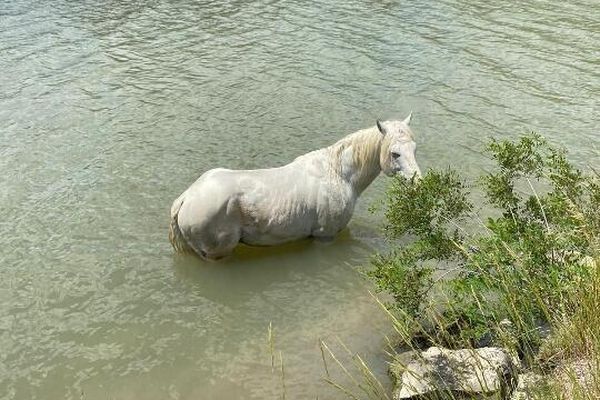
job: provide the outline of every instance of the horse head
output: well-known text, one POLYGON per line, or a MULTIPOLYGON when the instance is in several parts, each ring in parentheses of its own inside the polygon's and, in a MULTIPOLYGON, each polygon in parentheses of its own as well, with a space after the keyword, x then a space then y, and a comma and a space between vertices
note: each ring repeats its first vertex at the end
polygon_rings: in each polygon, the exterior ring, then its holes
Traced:
POLYGON ((404 120, 377 121, 377 127, 383 136, 380 155, 380 166, 382 171, 388 176, 392 176, 398 173, 402 173, 406 178, 410 179, 414 177, 418 178, 422 175, 416 160, 416 146, 413 133, 409 126, 412 113, 404 120))

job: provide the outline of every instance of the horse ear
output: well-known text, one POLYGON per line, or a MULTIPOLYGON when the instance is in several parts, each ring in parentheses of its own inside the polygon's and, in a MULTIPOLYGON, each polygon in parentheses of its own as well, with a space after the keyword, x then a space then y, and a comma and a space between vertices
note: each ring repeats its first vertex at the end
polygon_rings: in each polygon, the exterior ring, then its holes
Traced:
POLYGON ((410 124, 412 117, 412 110, 403 122, 408 126, 410 124))
POLYGON ((386 132, 382 125, 382 121, 381 123, 378 119, 376 122, 376 124, 378 129, 382 135, 386 135, 386 132))

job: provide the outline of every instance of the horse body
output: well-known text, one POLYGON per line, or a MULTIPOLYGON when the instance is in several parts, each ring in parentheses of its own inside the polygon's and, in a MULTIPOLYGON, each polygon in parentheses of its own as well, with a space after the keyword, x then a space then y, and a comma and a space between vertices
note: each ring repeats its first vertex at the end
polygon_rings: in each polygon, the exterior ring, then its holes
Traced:
MULTIPOLYGON (((369 128, 350 135, 331 146, 302 155, 287 165, 269 169, 245 170, 214 169, 205 173, 184 192, 173 204, 171 211, 170 240, 177 251, 192 251, 207 259, 218 259, 230 254, 239 242, 251 245, 273 245, 308 237, 331 238, 346 226, 352 215, 356 201, 364 189, 378 176, 382 169, 382 146, 389 152, 394 145, 393 134, 386 135, 384 127, 377 124, 379 128, 369 128)), ((403 143, 412 142, 412 136, 407 120, 390 122, 401 122, 406 130, 403 143)), ((413 151, 412 174, 420 174, 415 160, 413 151)))

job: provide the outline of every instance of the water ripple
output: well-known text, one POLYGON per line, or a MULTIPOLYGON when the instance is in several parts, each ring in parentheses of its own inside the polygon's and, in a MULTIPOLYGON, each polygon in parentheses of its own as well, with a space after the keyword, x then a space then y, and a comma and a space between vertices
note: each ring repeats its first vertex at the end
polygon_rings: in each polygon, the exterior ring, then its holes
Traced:
MULTIPOLYGON (((366 292, 368 286, 349 265, 364 264, 373 248, 384 246, 378 238, 377 217, 367 213, 368 204, 381 195, 386 182, 381 178, 366 194, 347 233, 329 247, 303 242, 269 250, 242 248, 234 258, 217 267, 204 265, 194 258, 174 257, 166 239, 169 202, 210 167, 255 168, 279 165, 384 117, 401 116, 413 109, 422 167, 453 165, 468 174, 477 174, 486 162, 473 149, 488 135, 511 136, 534 128, 570 150, 575 161, 582 164, 597 159, 600 83, 600 2, 589 0, 566 2, 551 0, 507 5, 481 0, 407 3, 392 1, 178 1, 18 0, 4 3, 0 15, 0 196, 0 389, 0 399, 42 398, 105 399, 280 398, 280 382, 271 374, 270 357, 264 343, 267 327, 272 321, 286 361, 288 396, 295 398, 335 398, 336 393, 320 382, 318 338, 340 336, 353 350, 368 354, 380 366, 387 323, 366 292)), ((377 373, 385 378, 384 365, 377 373)))

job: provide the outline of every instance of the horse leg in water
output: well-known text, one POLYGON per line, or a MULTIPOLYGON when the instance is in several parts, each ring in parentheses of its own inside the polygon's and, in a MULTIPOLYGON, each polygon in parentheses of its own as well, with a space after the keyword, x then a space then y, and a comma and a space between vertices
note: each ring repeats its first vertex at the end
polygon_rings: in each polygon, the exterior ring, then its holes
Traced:
POLYGON ((178 224, 187 242, 198 255, 205 259, 212 260, 217 260, 230 255, 241 239, 241 220, 239 210, 230 199, 219 204, 212 201, 199 201, 183 202, 178 217, 178 224))

